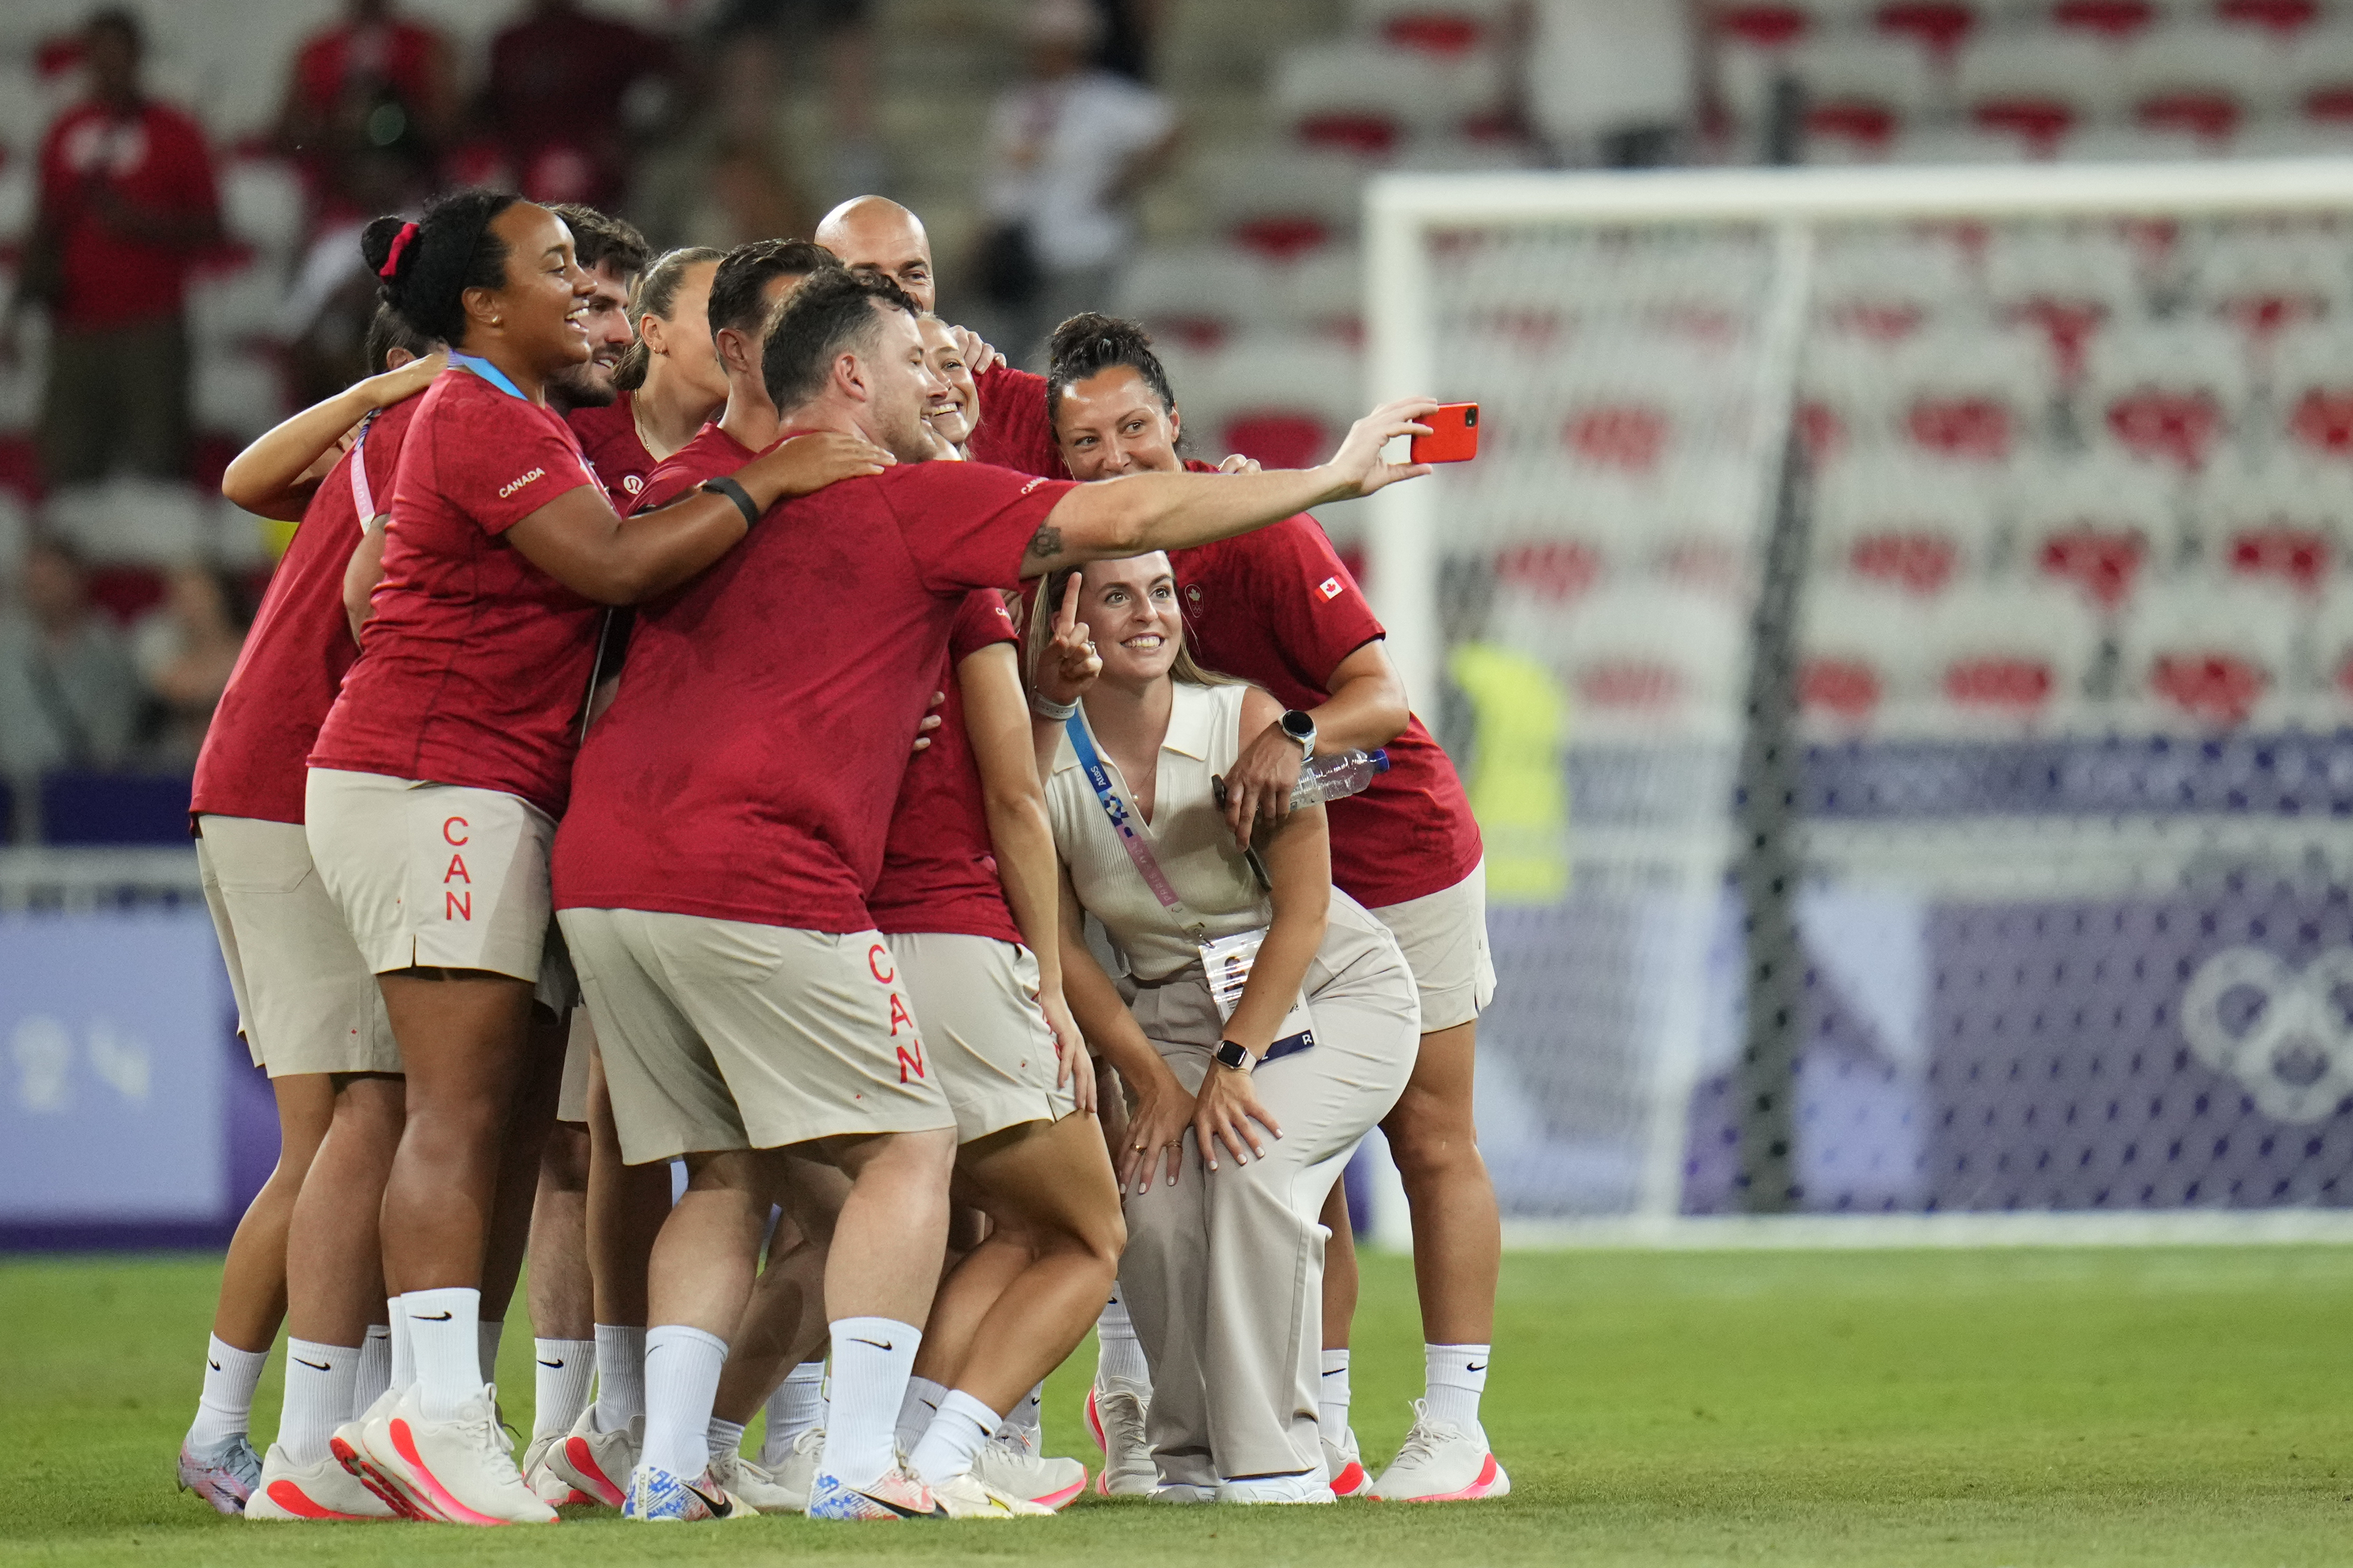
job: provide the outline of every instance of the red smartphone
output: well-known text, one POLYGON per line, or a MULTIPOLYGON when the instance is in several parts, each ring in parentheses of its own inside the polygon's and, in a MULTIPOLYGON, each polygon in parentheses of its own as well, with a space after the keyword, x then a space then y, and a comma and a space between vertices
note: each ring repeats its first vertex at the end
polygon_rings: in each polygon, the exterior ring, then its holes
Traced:
POLYGON ((1442 405, 1419 421, 1430 428, 1432 434, 1410 437, 1409 461, 1418 464, 1471 461, 1477 455, 1479 406, 1475 402, 1442 405))

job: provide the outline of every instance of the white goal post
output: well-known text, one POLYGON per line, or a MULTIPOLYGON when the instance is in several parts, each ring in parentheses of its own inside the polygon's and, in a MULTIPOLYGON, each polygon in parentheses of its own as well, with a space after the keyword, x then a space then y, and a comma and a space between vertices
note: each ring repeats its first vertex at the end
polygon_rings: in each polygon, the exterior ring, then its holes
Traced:
MULTIPOLYGON (((2342 300, 2329 328, 2353 342, 2353 157, 2236 163, 1705 170, 1625 174, 1391 174, 1369 183, 1365 211, 1366 389, 1370 402, 1413 395, 1480 402, 1504 423, 1511 417, 1512 388, 1484 385, 1450 353, 1445 316, 1474 303, 1451 294, 1444 248, 1468 236, 1617 237, 1737 231, 1751 242, 1764 278, 1736 365, 1746 412, 1723 427, 1739 431, 1735 509, 1750 514, 1745 616, 1755 614, 1778 511, 1813 507, 1806 478, 1791 481, 1784 468, 1801 442, 1797 426, 1810 340, 1821 331, 1821 237, 1865 229, 1893 233, 1906 226, 2061 226, 2154 219, 2181 225, 2314 221, 2331 225, 2347 249, 2342 300), (1784 484, 1795 483, 1803 500, 1790 501, 1784 484)), ((1700 1148, 1694 1095, 1703 1092, 1704 1035, 1727 1027, 1709 1011, 1720 1011, 1726 884, 1738 882, 1734 807, 1725 788, 1713 809, 1631 826, 1588 817, 1572 797, 1567 833, 1579 844, 1577 876, 1585 879, 1588 855, 1605 874, 1577 887, 1597 896, 1650 897, 1662 889, 1673 910, 1627 949, 1655 967, 1622 977, 1626 988, 1644 993, 1624 1005, 1628 1028, 1640 1032, 1617 1076, 1640 1079, 1626 1094, 1642 1125, 1625 1138, 1624 1199, 1571 1212, 1517 1212, 1506 1197, 1507 1234, 1521 1244, 1585 1241, 1646 1245, 1884 1245, 2297 1239, 2353 1240, 2353 1126, 2308 1115, 2295 1123, 2337 1141, 2308 1157, 2331 1173, 2317 1187, 2280 1182, 2268 1201, 2235 1164, 2225 1194, 2224 1157, 2217 1152, 2207 1181, 2193 1174, 2132 1189, 2122 1180, 2090 1198, 2036 1198, 2042 1189, 2025 1182, 2006 1198, 1987 1186, 1982 1202, 1958 1205, 1915 1183, 1916 1202, 1897 1194, 1850 1218, 1818 1206, 1819 1191, 1771 1215, 1705 1207, 1692 1196, 1707 1152, 1700 1148), (2333 1161, 2348 1155, 2347 1191, 2337 1196, 2333 1161)), ((1368 503, 1365 539, 1367 595, 1389 630, 1389 648, 1420 713, 1451 742, 1471 732, 1465 725, 1441 726, 1439 710, 1463 614, 1449 606, 1450 587, 1498 534, 1468 513, 1481 504, 1476 476, 1447 474, 1388 489, 1368 503)), ((2004 889, 2003 875, 1985 869, 2028 858, 2001 809, 1915 823, 1896 813, 1862 825, 1803 823, 1791 831, 1810 879, 1908 900, 1896 922, 1910 921, 1915 958, 1941 985, 1945 964, 1963 962, 1934 945, 1937 931, 1999 904, 2004 920, 2015 912, 1984 889, 2004 889)), ((2098 734, 2046 717, 1993 734, 1980 730, 1874 728, 1893 706, 1831 736, 1825 747, 1869 762, 1878 746, 1915 762, 1922 753, 2007 759, 2056 757, 2069 743, 2132 751, 2144 734, 2125 699, 2151 611, 2141 609, 2138 622, 2111 603, 2100 606, 2093 674, 2084 678, 2098 734)), ((2097 847, 2111 861, 2145 854, 2152 832, 2173 846, 2157 856, 2164 870, 2132 886, 2135 897, 2172 892, 2213 901, 2227 923, 2236 913, 2191 875, 2198 851, 2179 847, 2185 837, 2205 846, 2253 837, 2281 863, 2310 846, 2315 830, 2308 822, 2235 821, 2172 816, 2162 801, 2143 810, 2136 804, 2095 821, 2088 807, 2069 805, 2063 831, 2081 840, 2119 826, 2116 845, 2097 847)), ((2353 659, 2341 679, 2318 668, 2318 631, 2353 616, 2353 508, 2348 508, 2331 574, 2302 584, 2295 656, 2313 667, 2306 684, 2321 688, 2337 678, 2345 692, 2299 698, 2283 731, 2322 747, 2330 724, 2353 762, 2353 659), (2315 721, 2329 700, 2348 704, 2342 718, 2315 721)), ((1579 926, 1565 904, 1512 917, 1532 931, 1541 914, 1551 935, 1530 938, 1513 953, 1498 942, 1504 994, 1539 979, 1555 986, 1539 1012, 1565 1017, 1592 999, 1551 972, 1569 968, 1579 926)), ((2180 998, 2168 992, 2143 1033, 2152 1053, 2160 1043, 2172 1053, 2167 1089, 2177 1097, 2219 1093, 2198 1074, 2212 1069, 2227 1089, 2231 1071, 2248 1084, 2274 1063, 2228 1062, 2233 1041, 2260 1033, 2269 1052, 2274 1037, 2247 1024, 2212 1052, 2184 1047, 2166 1018, 2180 998)), ((1492 1025, 1486 1036, 1517 1027, 1516 1067, 1508 1093, 1516 1102, 1584 1093, 1582 1079, 1546 1089, 1528 1058, 1544 1047, 1543 1022, 1492 1025)), ((2021 526, 2005 511, 1988 567, 1963 551, 1964 569, 2002 577, 2000 592, 2036 575, 2035 558, 2021 526)), ((2306 1073, 2297 1051, 2322 1058, 2320 1070, 2353 1072, 2353 1015, 2325 1026, 2317 1021, 2329 1005, 2325 996, 2311 1005, 2315 1030, 2341 1034, 2344 1062, 2336 1062, 2333 1041, 2286 1040, 2279 1071, 2306 1073)), ((1753 689, 1746 720, 1736 693, 1750 689, 1745 642, 1739 668, 1726 673, 1728 728, 1710 734, 1725 783, 1756 713, 1753 689)), ((1921 1086, 1952 1067, 1933 1058, 1923 1024, 1915 1057, 1900 1047, 1886 1052, 1890 1081, 1909 1073, 1922 1115, 1933 1103, 1950 1122, 1951 1105, 1921 1086)), ((2079 397, 2072 379, 2053 395, 2054 468, 2078 467, 2077 455, 2108 437, 2059 405, 2079 397)), ((2183 580, 2176 597, 2226 574, 2223 549, 2192 522, 2179 547, 2183 580)), ((2225 418, 2241 422, 2248 444, 2289 445, 2274 392, 2261 389, 2225 418)), ((2178 479, 2184 512, 2210 504, 2226 483, 2226 461, 2178 479)), ((2106 874, 2032 896, 2098 901, 2129 880, 2106 874)), ((2200 325, 2208 306, 2168 300, 2151 307, 2150 320, 2166 327, 2200 325)), ((1376 1233, 1385 1243, 1403 1240, 1394 1186, 1384 1182, 1376 1233)), ((1580 729, 1585 714, 1573 693, 1563 698, 1568 732, 1587 740, 1602 733, 1614 744, 1631 731, 1580 729)), ((2175 569, 2170 542, 2152 550, 2141 589, 2175 569)), ((1573 505, 1580 472, 1562 456, 1554 484, 1565 505, 1573 505)), ((2347 856, 2329 859, 2328 888, 2341 900, 2353 876, 2347 856)), ((2210 750, 2252 731, 2239 714, 2232 729, 2205 732, 2210 750)), ((1952 1149, 1921 1133, 1921 1162, 1953 1159, 1952 1149)), ((2249 1142, 2259 1130, 2255 1095, 2234 1129, 2249 1142)), ((2320 962, 2300 949, 2274 965, 2293 981, 2300 964, 2320 962)), ((1572 361, 1581 350, 1572 332, 1546 352, 1572 361)), ((1799 596, 1812 595, 1818 555, 1808 555, 1799 596)), ((1569 625, 1591 601, 1570 599, 1559 616, 1569 625)), ((2339 449, 2327 461, 2353 474, 2353 454, 2339 449)), ((2118 1156, 2126 1163, 2148 1157, 2136 1144, 2118 1156)), ((2012 506, 2024 482, 2013 482, 2002 505, 2012 506)), ((1489 1071, 1489 1040, 1482 1035, 1482 1074, 1489 1071)), ((2266 336, 2258 352, 2269 357, 2277 339, 2266 336)), ((2263 1002, 2276 1018, 2289 1003, 2263 1002)), ((2193 952, 2179 960, 2191 967, 2205 955, 2193 952)), ((1806 730, 1810 747, 1828 732, 1806 730)), ((2353 1098, 2337 1114, 2353 1119, 2353 1098)), ((1513 461, 1529 463, 1525 443, 1513 461)), ((2338 943, 2353 952, 2353 933, 2338 943)), ((2091 1071, 2110 1070, 2095 1057, 2091 1071)))

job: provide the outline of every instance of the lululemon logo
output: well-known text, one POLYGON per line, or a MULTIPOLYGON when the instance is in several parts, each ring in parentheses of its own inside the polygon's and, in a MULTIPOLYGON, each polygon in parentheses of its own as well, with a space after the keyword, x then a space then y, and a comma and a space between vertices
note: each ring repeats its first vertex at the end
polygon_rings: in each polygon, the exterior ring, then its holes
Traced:
POLYGON ((2181 1001, 2181 1032, 2201 1061, 2240 1081, 2263 1113, 2285 1123, 2311 1123, 2327 1118, 2353 1090, 2353 1026, 2345 1002, 2353 1001, 2353 948, 2332 948, 2298 972, 2274 954, 2251 946, 2223 950, 2206 960, 2190 980, 2181 1001))

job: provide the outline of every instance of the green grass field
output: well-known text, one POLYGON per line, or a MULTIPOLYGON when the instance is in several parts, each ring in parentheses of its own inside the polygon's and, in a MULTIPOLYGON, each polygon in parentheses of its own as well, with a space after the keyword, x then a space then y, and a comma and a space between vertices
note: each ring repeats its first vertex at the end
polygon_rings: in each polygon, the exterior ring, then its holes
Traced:
MULTIPOLYGON (((796 1555, 871 1561, 1155 1563, 1576 1563, 2092 1564, 2338 1564, 2353 1556, 2353 1247, 1849 1253, 1526 1253, 1508 1258, 1486 1421, 1516 1489, 1504 1503, 1417 1509, 1352 1502, 1320 1510, 1176 1510, 1090 1499, 1051 1522, 848 1528, 786 1519, 659 1531, 590 1517, 549 1531, 471 1531, 406 1524, 269 1528, 220 1518, 171 1489, 172 1458, 191 1409, 217 1265, 190 1258, 0 1261, 0 1562, 73 1563, 750 1561, 796 1555)), ((1420 1373, 1409 1272, 1399 1260, 1368 1258, 1356 1363, 1356 1423, 1370 1461, 1395 1447, 1420 1373)), ((1048 1437, 1057 1451, 1093 1458, 1078 1423, 1085 1351, 1050 1387, 1048 1437)), ((530 1339, 520 1320, 508 1332, 503 1368, 510 1419, 527 1425, 530 1339)), ((273 1361, 255 1430, 274 1432, 278 1365, 273 1361)))

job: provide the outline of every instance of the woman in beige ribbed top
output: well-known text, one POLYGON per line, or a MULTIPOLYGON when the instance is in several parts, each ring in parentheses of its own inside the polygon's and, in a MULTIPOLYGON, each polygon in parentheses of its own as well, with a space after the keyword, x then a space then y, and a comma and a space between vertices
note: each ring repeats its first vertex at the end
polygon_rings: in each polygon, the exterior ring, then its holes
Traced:
MULTIPOLYGON (((1158 554, 1087 566, 1077 600, 1103 663, 1080 712, 1118 802, 1184 909, 1166 909, 1127 851, 1067 738, 1057 747, 1046 790, 1061 875, 1065 994, 1091 1048, 1109 1059, 1135 1098, 1115 1160, 1129 1198, 1120 1289, 1153 1370, 1145 1424, 1159 1494, 1184 1501, 1305 1502, 1331 1500, 1317 1420, 1323 1236, 1316 1215, 1350 1152, 1403 1090, 1419 1037, 1418 994, 1392 935, 1331 882, 1324 809, 1298 810, 1254 837, 1255 859, 1229 829, 1212 782, 1234 763, 1242 739, 1275 722, 1281 704, 1258 688, 1201 675, 1187 657, 1168 560, 1158 554), (1233 1016, 1220 1023, 1197 943, 1260 928, 1268 931, 1233 1016), (1127 966, 1135 994, 1129 1005, 1086 946, 1082 921, 1093 914, 1127 966), (1269 1058, 1291 1008, 1304 997, 1314 1044, 1269 1058), (1247 1068, 1216 1063, 1221 1039, 1247 1052, 1247 1068)), ((1060 600, 1059 578, 1040 603, 1060 600)))

